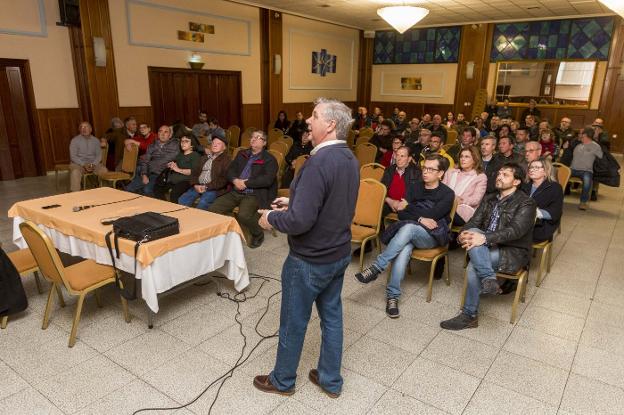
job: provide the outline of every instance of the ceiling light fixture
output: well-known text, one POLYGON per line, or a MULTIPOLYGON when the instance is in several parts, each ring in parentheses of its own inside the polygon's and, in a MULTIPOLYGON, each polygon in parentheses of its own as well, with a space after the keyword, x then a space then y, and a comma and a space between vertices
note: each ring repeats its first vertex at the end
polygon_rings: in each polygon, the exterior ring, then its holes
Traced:
POLYGON ((425 8, 412 6, 387 6, 389 7, 384 7, 377 10, 377 14, 393 27, 401 34, 405 32, 424 18, 429 14, 429 10, 425 8))
POLYGON ((624 3, 620 0, 597 0, 602 4, 610 9, 617 14, 623 17, 624 17, 624 3))

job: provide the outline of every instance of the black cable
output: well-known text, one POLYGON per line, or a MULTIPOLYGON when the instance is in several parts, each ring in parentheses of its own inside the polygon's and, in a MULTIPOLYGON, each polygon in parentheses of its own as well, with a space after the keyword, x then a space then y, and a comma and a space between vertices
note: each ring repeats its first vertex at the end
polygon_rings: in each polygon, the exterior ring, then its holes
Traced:
POLYGON ((74 212, 77 212, 85 210, 96 207, 104 206, 119 203, 135 200, 139 198, 144 197, 142 194, 138 196, 132 198, 115 201, 103 203, 98 204, 90 205, 77 206, 73 208, 74 212))
MULTIPOLYGON (((233 297, 228 293, 217 292, 218 296, 236 304, 236 313, 234 318, 239 327, 239 331, 243 339, 243 346, 240 354, 234 366, 207 386, 192 400, 182 405, 174 407, 162 407, 144 408, 134 411, 133 415, 143 412, 150 411, 155 411, 176 410, 188 407, 200 398, 214 385, 221 381, 214 398, 209 408, 208 414, 210 414, 219 397, 220 392, 226 381, 232 377, 235 370, 247 362, 256 349, 266 340, 278 337, 278 331, 270 335, 261 334, 258 328, 260 324, 269 311, 271 300, 282 291, 280 290, 270 295, 267 299, 267 305, 263 313, 254 326, 254 330, 260 339, 256 345, 250 350, 249 354, 245 357, 245 350, 247 346, 247 336, 244 334, 243 325, 239 318, 241 314, 240 309, 240 304, 250 299, 257 297, 265 284, 271 280, 281 282, 278 278, 251 273, 249 273, 250 279, 259 279, 263 280, 257 291, 252 296, 247 296, 246 292, 236 293, 233 297)), ((212 278, 227 279, 226 277, 215 276, 212 278)), ((203 283, 196 285, 206 285, 203 283)))

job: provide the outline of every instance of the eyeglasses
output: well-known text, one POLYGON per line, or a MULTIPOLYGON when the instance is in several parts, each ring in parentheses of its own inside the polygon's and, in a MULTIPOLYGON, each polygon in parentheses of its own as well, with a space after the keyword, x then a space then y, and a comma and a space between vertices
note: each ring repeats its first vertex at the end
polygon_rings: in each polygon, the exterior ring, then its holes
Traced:
POLYGON ((538 166, 534 165, 529 167, 529 171, 532 171, 544 169, 544 166, 538 166))
POLYGON ((424 167, 422 168, 423 172, 431 173, 438 172, 441 170, 437 169, 428 167, 424 167))

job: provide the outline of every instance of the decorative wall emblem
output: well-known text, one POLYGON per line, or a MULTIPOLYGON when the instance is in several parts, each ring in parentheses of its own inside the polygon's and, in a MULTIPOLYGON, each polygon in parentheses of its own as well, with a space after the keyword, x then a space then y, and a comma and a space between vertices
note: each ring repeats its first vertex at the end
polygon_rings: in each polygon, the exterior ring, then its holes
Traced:
POLYGON ((321 52, 312 52, 312 73, 318 74, 324 77, 328 73, 336 73, 336 55, 328 54, 326 49, 321 49, 321 52))

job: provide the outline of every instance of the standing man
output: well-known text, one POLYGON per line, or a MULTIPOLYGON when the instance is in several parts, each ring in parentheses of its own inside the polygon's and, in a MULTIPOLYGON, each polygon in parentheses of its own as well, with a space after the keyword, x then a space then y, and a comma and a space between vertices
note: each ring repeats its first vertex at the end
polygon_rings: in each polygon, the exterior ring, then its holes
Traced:
POLYGON ((107 171, 106 167, 101 164, 101 147, 100 140, 92 135, 92 128, 89 122, 83 121, 79 126, 79 135, 73 137, 70 143, 70 192, 81 191, 81 183, 83 174, 93 173, 98 174, 103 173, 107 171))
POLYGON ((581 210, 587 210, 591 191, 593 184, 593 166, 596 158, 603 158, 603 152, 601 146, 595 142, 593 138, 595 133, 594 129, 590 127, 586 127, 581 132, 580 137, 580 141, 567 142, 563 145, 565 150, 569 146, 573 148, 573 154, 572 161, 570 166, 571 170, 571 177, 576 177, 581 179, 583 183, 582 187, 582 191, 578 208, 581 210))
POLYGON ((345 271, 351 259, 351 223, 354 215, 359 187, 359 163, 345 142, 352 121, 350 109, 341 102, 333 99, 319 98, 308 121, 314 147, 309 158, 291 184, 290 198, 277 198, 272 205, 273 211, 261 210, 260 225, 266 229, 274 228, 288 234, 290 251, 282 270, 282 295, 277 360, 273 371, 268 375, 255 376, 254 386, 264 392, 290 395, 295 392, 296 372, 300 358, 313 303, 317 306, 322 332, 321 352, 317 369, 310 370, 309 379, 331 398, 337 398, 341 393, 343 379, 340 373, 343 345, 343 327, 341 293, 345 271))

